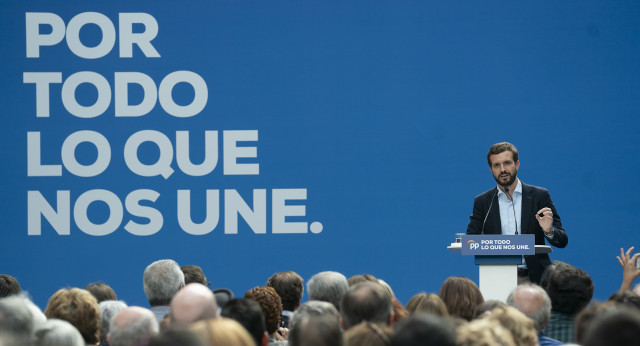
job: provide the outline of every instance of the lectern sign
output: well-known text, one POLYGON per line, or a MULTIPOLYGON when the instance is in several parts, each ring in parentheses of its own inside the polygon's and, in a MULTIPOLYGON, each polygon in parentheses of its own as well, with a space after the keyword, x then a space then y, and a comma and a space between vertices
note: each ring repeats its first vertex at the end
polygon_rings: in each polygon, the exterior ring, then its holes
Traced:
POLYGON ((461 241, 462 245, 461 250, 462 255, 522 255, 535 255, 535 236, 530 233, 525 235, 468 235, 462 236, 461 241))

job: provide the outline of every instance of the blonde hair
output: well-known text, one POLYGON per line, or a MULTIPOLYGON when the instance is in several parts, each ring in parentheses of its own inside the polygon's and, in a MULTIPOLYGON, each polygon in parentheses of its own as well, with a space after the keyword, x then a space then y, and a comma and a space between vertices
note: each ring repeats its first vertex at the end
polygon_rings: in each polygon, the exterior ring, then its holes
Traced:
POLYGON ((80 333, 87 344, 97 344, 99 341, 99 336, 101 319, 101 315, 98 303, 95 297, 89 292, 83 289, 75 288, 69 289, 61 289, 52 295, 44 312, 45 316, 49 319, 55 318, 67 321, 77 328, 80 333))
POLYGON ((479 319, 459 326, 457 330, 457 346, 517 346, 510 332, 497 321, 488 319, 479 319))
POLYGON ((189 329, 201 338, 207 345, 216 346, 256 346, 255 342, 251 336, 244 327, 234 320, 226 318, 217 318, 219 319, 214 319, 197 322, 191 325, 189 329))
POLYGON ((489 319, 498 321, 501 325, 510 331, 517 345, 522 346, 536 346, 538 343, 538 339, 536 330, 533 321, 517 309, 510 306, 496 308, 490 311, 486 318, 489 319))
POLYGON ((443 317, 450 317, 446 306, 440 297, 432 293, 428 294, 424 292, 421 292, 410 299, 405 308, 412 314, 419 312, 426 313, 431 313, 443 317))

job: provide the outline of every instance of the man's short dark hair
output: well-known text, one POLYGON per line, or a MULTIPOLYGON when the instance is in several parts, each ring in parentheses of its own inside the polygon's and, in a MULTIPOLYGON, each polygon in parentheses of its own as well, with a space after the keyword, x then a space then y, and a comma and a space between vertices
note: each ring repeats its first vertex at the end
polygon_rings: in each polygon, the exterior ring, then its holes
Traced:
POLYGON ((377 323, 388 324, 393 310, 393 306, 388 292, 382 285, 373 282, 369 283, 362 283, 352 287, 343 297, 341 303, 341 312, 345 329, 352 327, 363 321, 367 321, 377 323))
POLYGON ((624 307, 619 307, 604 312, 600 315, 595 317, 585 338, 584 346, 595 346, 624 345, 631 346, 640 345, 640 314, 637 310, 624 307))
POLYGON ((456 346, 456 332, 454 326, 447 320, 437 315, 421 313, 417 313, 399 322, 394 328, 394 333, 391 338, 391 346, 412 346, 431 345, 452 346, 456 346))
POLYGON ((0 274, 0 298, 5 297, 12 295, 18 294, 21 292, 21 288, 17 280, 13 277, 9 275, 4 274, 0 274))
POLYGON ((250 334, 256 343, 256 345, 260 345, 266 328, 265 318, 262 311, 260 304, 251 299, 231 299, 222 307, 221 316, 233 319, 242 325, 250 334))
POLYGON ((113 289, 108 285, 104 283, 100 282, 92 283, 87 285, 84 289, 90 292, 96 299, 98 303, 109 300, 117 300, 117 297, 113 289))
POLYGON ((593 295, 594 286, 591 278, 587 273, 580 269, 573 267, 565 267, 563 268, 557 268, 549 276, 546 289, 552 304, 552 311, 573 315, 579 312, 588 305, 593 295))
POLYGON ((283 271, 272 275, 267 281, 266 286, 274 288, 277 293, 281 298, 283 307, 284 310, 293 311, 298 307, 302 298, 304 290, 304 280, 296 273, 292 271, 283 271))
POLYGON ((173 326, 150 338, 148 346, 173 346, 177 345, 184 346, 206 346, 206 344, 194 333, 184 327, 178 326, 173 326))
POLYGON ((192 265, 186 265, 181 267, 181 271, 183 272, 185 280, 185 285, 192 283, 199 283, 206 286, 210 286, 200 266, 192 265))
POLYGON ((510 143, 506 142, 502 142, 492 145, 487 155, 487 160, 490 167, 491 165, 491 161, 490 156, 499 154, 503 152, 508 151, 512 152, 513 156, 513 159, 514 163, 519 161, 518 160, 518 151, 514 145, 510 143))
POLYGON ((288 340, 288 345, 293 346, 339 346, 343 345, 343 336, 339 325, 334 319, 329 316, 313 315, 308 315, 295 323, 290 332, 288 340))

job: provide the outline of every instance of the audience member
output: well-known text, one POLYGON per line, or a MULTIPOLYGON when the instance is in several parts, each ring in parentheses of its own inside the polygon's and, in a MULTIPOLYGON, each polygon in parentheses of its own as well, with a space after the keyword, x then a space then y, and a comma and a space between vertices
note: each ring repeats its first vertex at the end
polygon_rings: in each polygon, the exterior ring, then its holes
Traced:
POLYGON ((21 288, 17 280, 13 277, 9 275, 4 274, 0 274, 0 298, 7 297, 7 296, 19 294, 21 292, 21 288))
POLYGON ((624 291, 620 291, 616 292, 610 296, 608 300, 613 301, 622 305, 632 308, 638 309, 640 312, 640 297, 631 291, 628 290, 624 291))
POLYGON ((159 330, 159 325, 152 311, 141 307, 133 306, 125 309, 117 313, 113 318, 110 324, 110 331, 107 337, 110 346, 137 346, 147 344, 151 337, 158 334, 159 330))
POLYGON ((342 332, 339 326, 331 316, 326 316, 308 315, 298 320, 291 328, 288 345, 293 346, 343 346, 343 337, 342 332))
POLYGON ((149 302, 151 309, 155 316, 157 322, 162 321, 163 317, 170 312, 170 303, 175 294, 185 285, 185 279, 179 265, 173 260, 166 259, 154 262, 146 267, 143 276, 143 286, 145 294, 149 302))
POLYGON ((442 285, 438 294, 445 304, 447 308, 449 315, 453 317, 459 317, 469 321, 473 318, 477 307, 484 302, 483 296, 478 287, 473 281, 465 277, 455 276, 446 279, 442 285))
POLYGON ((379 280, 374 276, 370 274, 357 274, 351 277, 347 280, 349 287, 352 287, 359 284, 367 282, 372 282, 379 283, 379 280))
POLYGON ((199 283, 190 283, 177 293, 171 301, 170 320, 170 325, 187 325, 197 321, 217 318, 217 304, 213 293, 205 286, 199 283))
POLYGON ((637 310, 624 307, 617 307, 612 309, 608 310, 594 318, 586 335, 584 346, 606 346, 613 345, 640 346, 640 314, 637 310))
POLYGON ((100 313, 101 311, 100 336, 100 345, 108 345, 107 337, 111 321, 116 314, 121 311, 128 307, 124 302, 120 301, 111 300, 107 300, 99 303, 100 313))
POLYGON ((440 297, 432 293, 428 294, 424 292, 421 292, 410 299, 406 306, 406 308, 410 314, 419 313, 429 313, 437 315, 443 317, 448 317, 449 315, 446 306, 440 297))
POLYGON ((247 330, 258 346, 267 346, 269 341, 269 336, 267 332, 265 318, 260 304, 254 300, 250 299, 243 299, 241 298, 228 301, 223 307, 221 311, 221 316, 235 320, 238 322, 247 330))
POLYGON ((515 308, 510 306, 506 306, 493 309, 484 318, 496 320, 504 327, 511 332, 515 343, 519 346, 534 346, 538 345, 537 331, 535 330, 533 321, 515 308))
POLYGON ((197 322, 190 326, 190 330, 197 334, 205 343, 206 345, 213 346, 255 346, 256 344, 249 334, 239 323, 234 320, 225 318, 216 319, 197 322))
POLYGON ((640 261, 640 253, 636 253, 635 255, 631 255, 634 249, 633 245, 625 253, 623 248, 620 249, 620 256, 617 256, 617 259, 623 268, 623 278, 620 291, 632 290, 633 282, 640 276, 640 268, 637 263, 640 261))
POLYGON ((377 282, 383 286, 387 291, 389 294, 391 299, 394 300, 396 299, 395 294, 391 287, 388 283, 381 279, 378 279, 377 282))
POLYGON ((86 290, 77 288, 60 289, 50 298, 44 313, 49 320, 53 318, 64 320, 70 323, 78 329, 86 343, 90 345, 95 345, 99 342, 100 324, 101 316, 98 303, 94 296, 86 290))
POLYGON ((110 300, 116 301, 117 297, 113 289, 108 285, 104 283, 100 282, 92 283, 87 285, 84 289, 93 295, 96 299, 99 304, 103 301, 110 300))
POLYGON ((389 346, 392 334, 392 330, 389 326, 365 321, 347 330, 344 334, 344 346, 389 346))
POLYGON ((255 287, 245 293, 244 298, 247 299, 252 299, 258 302, 262 309, 266 324, 266 328, 269 335, 269 345, 286 345, 287 335, 287 330, 279 327, 282 309, 281 299, 273 288, 269 287, 255 287))
POLYGON ((576 316, 574 330, 575 330, 576 342, 579 345, 584 345, 586 339, 586 335, 588 331, 591 327, 592 322, 595 317, 601 315, 607 311, 616 308, 617 303, 613 301, 606 301, 608 302, 600 303, 596 302, 591 304, 589 307, 584 309, 576 316))
POLYGON ((35 336, 34 346, 85 346, 85 342, 81 334, 75 327, 65 320, 53 319, 49 319, 36 329, 35 336))
POLYGON ((391 339, 391 346, 416 346, 427 345, 454 346, 456 343, 456 332, 454 326, 445 318, 435 315, 427 313, 415 313, 407 318, 403 321, 394 326, 394 333, 391 339))
POLYGON ((560 341, 545 336, 542 330, 548 326, 551 314, 551 301, 545 290, 538 285, 524 284, 519 286, 510 293, 507 299, 507 304, 514 307, 523 313, 534 322, 534 326, 538 334, 538 342, 540 346, 547 346, 562 345, 560 341))
POLYGON ((180 268, 184 275, 185 285, 192 283, 198 283, 208 287, 211 285, 207 280, 200 266, 192 265, 185 265, 180 268))
POLYGON ((517 346, 510 332, 497 321, 489 319, 477 319, 462 325, 457 328, 457 346, 517 346))
POLYGON ((345 276, 337 272, 331 271, 325 271, 317 274, 312 277, 307 284, 307 291, 309 296, 309 300, 317 300, 332 303, 339 312, 342 298, 349 288, 347 280, 345 276))
POLYGON ((9 342, 18 345, 23 345, 28 344, 32 337, 37 326, 44 321, 43 319, 37 320, 29 304, 33 305, 27 298, 17 295, 14 295, 0 299, 0 335, 9 342))
POLYGON ((393 306, 388 293, 385 288, 376 282, 367 282, 352 286, 342 299, 341 306, 341 312, 343 327, 346 330, 358 324, 363 321, 368 321, 387 325, 391 325, 393 320, 393 306))
POLYGON ((575 316, 584 308, 588 305, 592 297, 594 288, 591 278, 586 272, 567 264, 556 266, 548 277, 548 281, 546 289, 552 304, 550 321, 547 328, 543 330, 544 334, 549 337, 560 341, 564 343, 575 343, 574 324, 575 316))
POLYGON ((296 322, 304 317, 309 316, 328 316, 332 318, 336 324, 336 325, 340 326, 340 315, 337 309, 331 303, 322 301, 310 301, 301 305, 296 311, 290 322, 290 328, 294 326, 296 322))
POLYGON ((283 309, 281 319, 282 323, 281 326, 285 328, 289 328, 289 321, 295 311, 300 305, 304 290, 304 280, 296 273, 292 271, 283 271, 272 275, 267 281, 265 286, 272 287, 280 297, 282 301, 283 309))
POLYGON ((174 326, 162 331, 157 335, 150 338, 147 346, 207 346, 203 340, 198 335, 182 326, 174 326))

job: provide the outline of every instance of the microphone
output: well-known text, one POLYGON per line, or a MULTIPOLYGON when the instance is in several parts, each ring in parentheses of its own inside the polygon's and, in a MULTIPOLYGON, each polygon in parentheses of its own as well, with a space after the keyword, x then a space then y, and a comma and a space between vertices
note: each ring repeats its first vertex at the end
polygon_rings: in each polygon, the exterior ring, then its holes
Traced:
POLYGON ((509 189, 506 185, 505 188, 505 192, 509 197, 511 199, 514 216, 515 230, 515 234, 517 235, 519 234, 518 231, 516 214, 514 200, 513 201, 513 196, 509 193, 509 189))
POLYGON ((487 219, 492 207, 494 200, 494 199, 498 192, 498 189, 496 189, 496 191, 492 197, 489 209, 488 210, 483 221, 481 232, 481 234, 484 234, 484 227, 487 219))

